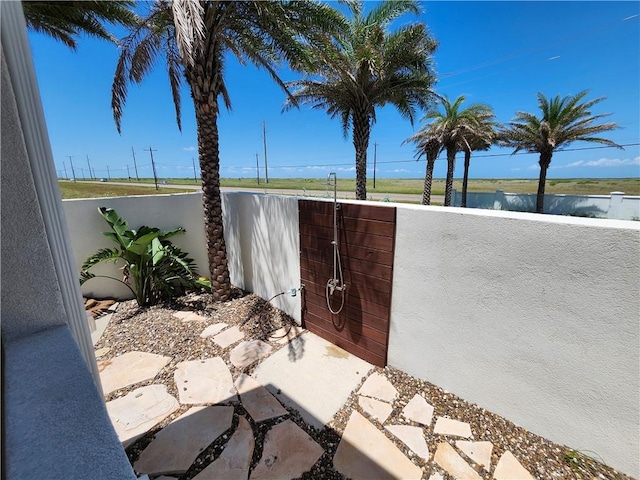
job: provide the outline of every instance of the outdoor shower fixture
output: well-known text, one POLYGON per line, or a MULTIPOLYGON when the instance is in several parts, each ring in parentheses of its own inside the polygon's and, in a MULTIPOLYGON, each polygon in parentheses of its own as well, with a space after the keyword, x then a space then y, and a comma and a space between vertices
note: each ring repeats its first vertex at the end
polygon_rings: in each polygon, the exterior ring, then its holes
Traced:
POLYGON ((333 314, 339 314, 342 310, 344 306, 346 285, 344 283, 341 261, 338 243, 338 234, 337 221, 338 211, 340 207, 337 202, 337 174, 333 172, 327 176, 327 186, 333 186, 334 190, 333 217, 333 240, 331 243, 333 246, 333 277, 328 280, 326 287, 326 298, 329 311, 333 314), (331 300, 336 292, 340 297, 340 307, 336 310, 333 309, 331 300))

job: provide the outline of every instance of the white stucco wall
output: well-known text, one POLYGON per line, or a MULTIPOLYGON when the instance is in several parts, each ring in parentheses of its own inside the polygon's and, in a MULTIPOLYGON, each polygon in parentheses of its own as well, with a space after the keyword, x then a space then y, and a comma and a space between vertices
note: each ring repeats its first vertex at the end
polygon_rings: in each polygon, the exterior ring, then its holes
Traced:
POLYGON ((551 440, 600 455, 605 462, 632 475, 638 474, 640 388, 639 347, 640 293, 640 224, 636 222, 544 216, 524 213, 397 205, 397 229, 388 364, 427 380, 551 440))
MULTIPOLYGON (((69 228, 78 273, 84 260, 100 248, 116 246, 113 242, 106 238, 102 233, 111 229, 97 210, 101 206, 114 208, 128 223, 130 228, 136 229, 144 225, 169 230, 179 227, 186 228, 186 234, 173 236, 170 240, 194 259, 202 275, 209 276, 203 224, 203 212, 200 193, 195 192, 183 194, 139 196, 107 198, 64 200, 63 204, 69 228)), ((131 291, 116 281, 100 278, 93 278, 82 286, 82 294, 103 298, 107 297, 132 298, 131 291)), ((122 279, 121 266, 109 263, 93 267, 92 271, 97 275, 107 275, 118 279, 122 279)))
MULTIPOLYGON (((278 293, 300 286, 300 274, 298 210, 298 201, 296 197, 227 192, 222 194, 223 202, 225 237, 232 284, 252 292, 268 300, 278 293)), ((297 321, 301 321, 300 294, 292 298, 288 293, 275 298, 272 303, 297 321)))

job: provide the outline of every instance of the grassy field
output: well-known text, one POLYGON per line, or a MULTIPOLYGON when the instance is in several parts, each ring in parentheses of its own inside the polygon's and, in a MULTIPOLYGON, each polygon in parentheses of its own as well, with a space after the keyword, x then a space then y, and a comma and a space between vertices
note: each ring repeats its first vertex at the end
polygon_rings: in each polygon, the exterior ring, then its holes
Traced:
POLYGON ((147 186, 127 185, 115 185, 107 183, 83 183, 81 182, 75 183, 67 181, 59 181, 59 185, 63 199, 84 198, 111 197, 137 195, 165 194, 172 193, 184 193, 192 191, 178 188, 163 188, 157 191, 153 188, 147 186))
MULTIPOLYGON (((146 195, 158 193, 183 193, 190 190, 180 189, 180 185, 196 185, 193 179, 176 178, 172 179, 162 179, 168 183, 158 191, 147 186, 137 186, 135 181, 129 185, 115 185, 111 183, 75 183, 64 181, 59 182, 63 198, 78 198, 135 195, 146 195)), ((546 185, 546 193, 565 194, 608 194, 613 191, 621 191, 629 195, 640 195, 640 178, 625 178, 623 179, 548 179, 546 185)), ((271 179, 267 185, 262 180, 259 186, 255 179, 242 178, 227 179, 223 178, 221 182, 223 187, 236 187, 268 189, 287 189, 315 191, 325 191, 328 187, 323 179, 271 179)), ((537 193, 538 180, 530 179, 469 179, 469 192, 492 192, 499 189, 513 193, 537 193)), ((423 179, 377 179, 374 191, 372 179, 368 179, 368 192, 422 194, 423 179)), ((355 192, 355 180, 338 178, 338 191, 355 192)), ((444 195, 445 179, 434 179, 432 189, 432 195, 444 195)), ((454 189, 462 190, 462 179, 454 179, 454 189)), ((153 179, 140 179, 140 183, 147 185, 153 183, 153 179)), ((110 182, 126 182, 127 179, 114 179, 110 182)))
MULTIPOLYGON (((620 179, 547 179, 546 188, 546 193, 565 194, 608 194, 613 191, 622 191, 629 195, 640 195, 640 178, 622 178, 620 179)), ((270 189, 302 189, 323 191, 327 189, 326 181, 322 179, 304 179, 300 178, 286 179, 271 178, 266 185, 262 180, 258 186, 255 179, 245 178, 223 178, 220 183, 225 187, 246 187, 270 189)), ((490 192, 500 189, 512 193, 537 193, 538 179, 469 179, 469 192, 490 192)), ((376 187, 375 191, 385 193, 396 193, 421 194, 423 187, 423 179, 384 179, 376 179, 376 187)), ((355 179, 338 178, 338 191, 355 191, 355 179)), ((437 195, 444 195, 445 179, 433 179, 432 194, 437 195)), ((195 185, 194 179, 164 179, 171 185, 195 185)), ((454 189, 462 190, 462 179, 454 179, 454 189)), ((373 191, 373 180, 369 177, 367 188, 373 191)), ((153 179, 141 179, 140 182, 153 183, 153 179)))

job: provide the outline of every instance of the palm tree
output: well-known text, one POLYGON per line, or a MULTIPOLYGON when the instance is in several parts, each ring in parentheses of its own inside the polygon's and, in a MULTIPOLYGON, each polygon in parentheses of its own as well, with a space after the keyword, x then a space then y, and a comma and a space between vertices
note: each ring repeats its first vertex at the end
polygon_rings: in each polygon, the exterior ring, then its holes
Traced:
POLYGON ((464 170, 461 200, 461 207, 466 207, 469 168, 471 155, 473 151, 488 150, 493 143, 496 135, 495 130, 498 124, 493 121, 494 117, 493 110, 487 106, 482 106, 483 108, 479 108, 475 116, 476 124, 464 128, 461 140, 462 144, 461 147, 464 154, 464 170))
POLYGON ((183 79, 187 81, 195 108, 200 166, 202 175, 204 222, 213 295, 215 300, 224 301, 230 298, 231 288, 223 230, 222 211, 220 192, 218 119, 220 98, 228 110, 231 104, 224 77, 224 69, 227 52, 233 55, 243 64, 249 62, 265 70, 286 92, 286 87, 275 71, 278 61, 286 60, 293 69, 309 68, 306 53, 301 44, 313 45, 340 21, 333 8, 311 2, 259 1, 228 2, 223 1, 176 0, 172 2, 156 1, 142 20, 121 43, 121 54, 117 65, 112 88, 112 107, 117 128, 121 130, 121 120, 129 83, 141 83, 159 57, 164 57, 171 87, 178 126, 181 130, 180 89, 183 79))
MULTIPOLYGON (((431 58, 437 46, 436 42, 428 33, 425 25, 421 23, 406 24, 393 32, 389 31, 390 23, 408 13, 419 14, 416 0, 394 0, 378 3, 365 15, 364 2, 360 0, 346 3, 351 17, 339 13, 346 27, 337 36, 334 41, 311 52, 316 60, 314 68, 309 70, 307 78, 287 84, 295 89, 293 99, 318 109, 325 109, 332 119, 339 115, 346 138, 351 127, 355 152, 356 174, 356 199, 366 200, 366 180, 367 152, 371 129, 376 119, 376 108, 389 104, 394 105, 402 116, 413 122, 416 107, 427 108, 429 104, 431 87, 434 82, 434 75, 431 65, 431 58)), ((285 108, 292 106, 291 101, 285 108)))
POLYGON ((403 143, 411 142, 416 144, 416 158, 418 159, 424 154, 426 158, 426 168, 422 200, 422 205, 430 205, 430 201, 433 177, 433 172, 436 160, 443 149, 441 137, 436 129, 432 128, 425 128, 405 140, 403 143))
POLYGON ((23 1, 22 4, 27 27, 34 31, 48 35, 60 41, 73 50, 77 48, 77 38, 82 34, 99 38, 115 43, 117 39, 105 29, 104 23, 118 24, 124 26, 132 26, 137 19, 132 9, 135 4, 134 0, 100 1, 94 0, 92 1, 23 1))
POLYGON ((563 98, 559 96, 549 99, 541 93, 537 95, 539 107, 542 113, 540 119, 531 113, 517 112, 514 118, 499 134, 499 144, 515 148, 513 154, 523 150, 531 153, 536 152, 540 154, 539 159, 540 171, 536 207, 536 213, 543 213, 546 176, 554 152, 561 147, 566 146, 576 141, 595 142, 619 148, 623 148, 611 140, 592 136, 599 133, 612 130, 617 128, 617 124, 613 122, 596 124, 596 120, 611 115, 608 113, 595 115, 591 114, 590 108, 605 99, 604 97, 585 102, 580 102, 589 92, 585 90, 573 96, 569 95, 563 98))
POLYGON ((489 106, 481 104, 473 104, 460 111, 461 104, 466 100, 462 94, 452 103, 445 95, 437 98, 443 109, 435 108, 429 109, 422 120, 431 120, 431 126, 440 133, 442 144, 447 153, 447 172, 445 190, 445 206, 450 206, 451 200, 455 162, 456 153, 466 148, 470 148, 468 140, 477 132, 481 132, 481 125, 493 118, 493 112, 489 106))

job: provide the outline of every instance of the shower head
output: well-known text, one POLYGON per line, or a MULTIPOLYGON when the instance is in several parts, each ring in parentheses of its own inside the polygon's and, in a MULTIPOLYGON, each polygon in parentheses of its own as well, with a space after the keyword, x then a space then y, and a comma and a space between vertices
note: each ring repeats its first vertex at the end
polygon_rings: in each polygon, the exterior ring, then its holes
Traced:
POLYGON ((334 172, 332 172, 328 174, 327 179, 327 185, 331 186, 336 184, 337 180, 337 174, 334 172))

